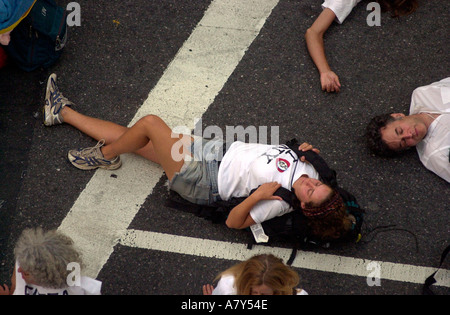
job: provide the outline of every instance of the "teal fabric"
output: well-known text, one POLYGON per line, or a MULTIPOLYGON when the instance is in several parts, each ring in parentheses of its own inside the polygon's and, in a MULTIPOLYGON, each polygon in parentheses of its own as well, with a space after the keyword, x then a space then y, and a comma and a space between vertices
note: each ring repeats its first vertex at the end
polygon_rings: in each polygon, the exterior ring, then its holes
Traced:
POLYGON ((0 32, 10 27, 20 20, 24 14, 28 11, 33 4, 35 0, 0 0, 0 32))

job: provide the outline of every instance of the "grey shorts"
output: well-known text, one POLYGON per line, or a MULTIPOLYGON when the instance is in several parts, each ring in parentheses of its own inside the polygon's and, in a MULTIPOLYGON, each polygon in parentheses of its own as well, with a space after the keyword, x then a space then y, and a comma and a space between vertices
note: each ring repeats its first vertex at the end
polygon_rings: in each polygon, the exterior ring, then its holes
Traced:
POLYGON ((224 145, 222 140, 206 140, 198 137, 192 144, 190 149, 193 157, 190 161, 186 159, 180 172, 176 173, 170 182, 169 188, 177 193, 182 197, 190 202, 200 205, 210 205, 215 202, 220 200, 218 189, 218 175, 219 165, 223 155, 223 149, 224 145))

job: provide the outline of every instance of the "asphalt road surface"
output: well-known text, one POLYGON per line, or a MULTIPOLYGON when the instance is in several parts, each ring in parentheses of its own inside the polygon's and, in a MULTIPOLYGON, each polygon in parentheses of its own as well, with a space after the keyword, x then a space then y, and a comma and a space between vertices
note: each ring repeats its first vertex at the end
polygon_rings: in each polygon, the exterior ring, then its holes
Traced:
MULTIPOLYGON (((67 150, 95 145, 94 141, 68 125, 47 128, 42 125, 42 110, 46 79, 50 73, 58 73, 60 91, 76 104, 77 111, 127 126, 144 114, 157 114, 167 119, 170 125, 193 129, 197 119, 201 119, 200 127, 217 126, 225 131, 228 126, 278 127, 280 143, 294 138, 314 144, 337 173, 340 184, 355 195, 366 210, 366 232, 378 226, 395 225, 396 230, 370 234, 358 244, 299 254, 293 266, 300 274, 302 287, 311 295, 334 294, 420 294, 423 277, 438 266, 441 253, 450 242, 450 185, 424 168, 413 150, 400 159, 375 158, 365 147, 362 135, 371 116, 387 112, 408 112, 413 89, 449 77, 448 39, 449 14, 438 1, 424 1, 416 14, 396 20, 383 13, 380 27, 368 27, 366 4, 361 3, 342 25, 334 24, 324 38, 330 65, 341 78, 342 88, 338 95, 321 92, 317 71, 306 49, 304 33, 321 11, 320 0, 185 1, 169 0, 141 0, 107 1, 80 1, 81 26, 70 27, 68 44, 60 61, 50 69, 25 73, 12 66, 0 70, 0 158, 0 283, 8 283, 14 263, 13 244, 24 228, 39 226, 66 231, 84 251, 87 274, 103 281, 102 294, 199 295, 203 284, 212 282, 216 275, 238 261, 260 252, 274 252, 286 260, 290 253, 279 246, 273 249, 261 245, 250 251, 245 248, 250 236, 246 231, 234 231, 166 206, 168 195, 165 176, 158 166, 131 156, 125 156, 123 169, 113 172, 82 172, 71 166, 66 159, 67 150), (374 287, 367 284, 373 270, 367 267, 369 262, 378 262, 380 280, 374 287)), ((449 272, 443 272, 436 293, 448 294, 450 286, 449 272)), ((70 1, 57 1, 64 6, 70 1)))

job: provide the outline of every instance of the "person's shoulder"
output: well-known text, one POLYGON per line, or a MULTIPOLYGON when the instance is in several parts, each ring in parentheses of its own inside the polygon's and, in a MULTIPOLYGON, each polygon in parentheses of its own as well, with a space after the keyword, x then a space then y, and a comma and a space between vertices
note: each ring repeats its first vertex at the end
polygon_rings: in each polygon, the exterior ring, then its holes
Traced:
POLYGON ((329 9, 335 13, 336 17, 336 22, 340 23, 341 25, 351 12, 361 0, 325 0, 321 7, 324 9, 329 9))
POLYGON ((213 295, 234 295, 236 294, 235 281, 235 277, 232 275, 223 275, 218 282, 216 287, 213 292, 213 295))
POLYGON ((89 277, 83 276, 81 278, 81 283, 80 288, 83 292, 84 295, 101 295, 102 282, 98 280, 89 277))

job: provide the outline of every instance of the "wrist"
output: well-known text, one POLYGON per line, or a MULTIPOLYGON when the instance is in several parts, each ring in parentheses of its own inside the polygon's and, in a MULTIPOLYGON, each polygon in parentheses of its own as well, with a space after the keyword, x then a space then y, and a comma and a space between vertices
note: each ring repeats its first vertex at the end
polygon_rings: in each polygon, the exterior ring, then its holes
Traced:
POLYGON ((248 197, 249 199, 255 203, 260 202, 258 201, 262 200, 262 194, 258 191, 256 191, 248 197))
POLYGON ((320 75, 324 75, 330 72, 331 72, 333 71, 329 68, 325 69, 319 70, 320 75))

